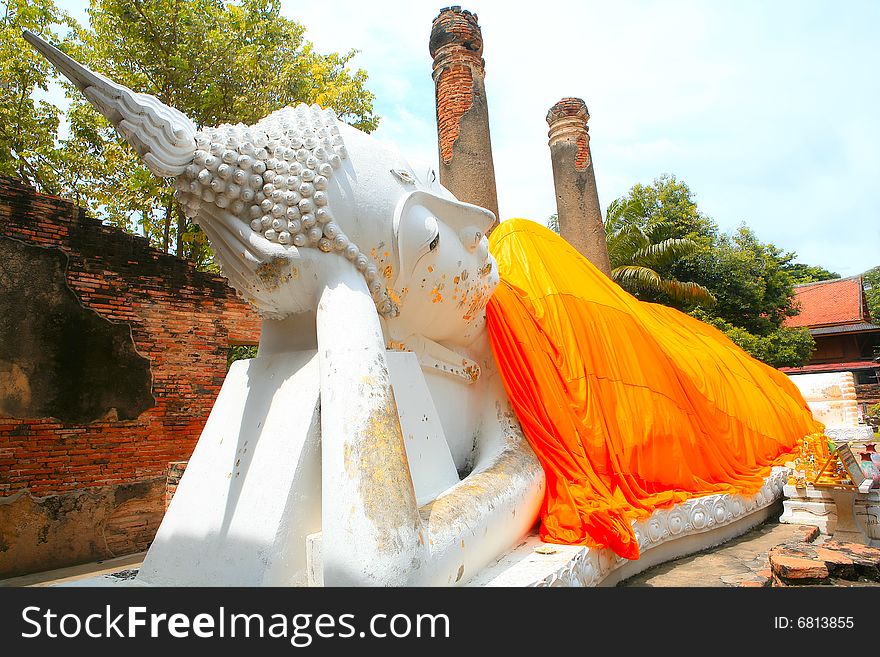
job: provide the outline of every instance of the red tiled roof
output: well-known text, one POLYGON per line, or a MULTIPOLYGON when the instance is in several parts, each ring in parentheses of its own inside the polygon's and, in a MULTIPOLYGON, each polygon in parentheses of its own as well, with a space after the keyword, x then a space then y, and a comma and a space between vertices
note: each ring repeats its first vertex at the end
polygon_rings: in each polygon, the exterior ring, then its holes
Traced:
POLYGON ((786 319, 784 325, 790 327, 810 327, 863 322, 868 321, 861 277, 854 277, 799 285, 794 288, 796 300, 801 309, 800 314, 786 319))
POLYGON ((813 364, 800 367, 780 367, 779 370, 788 374, 794 373, 821 372, 841 372, 876 368, 880 370, 880 362, 872 361, 852 361, 854 362, 835 363, 813 364))

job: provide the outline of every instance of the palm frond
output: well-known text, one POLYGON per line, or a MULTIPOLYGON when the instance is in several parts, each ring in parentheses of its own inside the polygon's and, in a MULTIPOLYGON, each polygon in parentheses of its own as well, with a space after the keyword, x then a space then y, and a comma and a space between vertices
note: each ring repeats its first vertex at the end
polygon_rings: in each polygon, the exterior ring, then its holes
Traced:
POLYGON ((699 246, 693 239, 675 238, 661 239, 664 234, 669 234, 674 225, 664 217, 649 219, 641 201, 634 198, 614 200, 607 208, 605 226, 606 240, 612 267, 612 278, 627 291, 646 300, 662 299, 666 302, 711 305, 717 301, 708 289, 696 283, 663 278, 657 271, 665 272, 680 259, 697 251, 699 246))
POLYGON ((684 239, 670 238, 657 243, 649 243, 634 253, 632 257, 633 262, 644 262, 644 264, 654 267, 659 267, 673 263, 680 258, 690 254, 696 250, 698 245, 691 239, 684 239))
POLYGON ((716 298, 708 289, 701 285, 691 282, 685 282, 674 280, 662 280, 660 283, 660 289, 673 300, 681 302, 692 303, 697 303, 706 306, 714 305, 716 298))
POLYGON ((612 279, 632 294, 645 293, 645 292, 654 293, 662 291, 662 278, 653 270, 646 267, 630 265, 616 267, 612 271, 612 279))
POLYGON ((650 245, 650 239, 638 225, 624 223, 616 227, 606 228, 606 241, 612 266, 636 263, 633 255, 650 245))
POLYGON ((616 199, 610 203, 606 211, 606 225, 616 226, 621 224, 646 225, 647 221, 646 213, 640 201, 633 199, 616 199))

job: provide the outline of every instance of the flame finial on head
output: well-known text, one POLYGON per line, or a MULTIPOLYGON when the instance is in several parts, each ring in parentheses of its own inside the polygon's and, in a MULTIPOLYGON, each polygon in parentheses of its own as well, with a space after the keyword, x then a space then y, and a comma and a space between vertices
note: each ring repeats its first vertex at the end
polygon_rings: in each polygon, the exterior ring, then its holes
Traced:
POLYGON ((151 171, 162 178, 180 175, 192 160, 196 149, 195 137, 196 129, 191 120, 179 111, 166 105, 151 95, 137 93, 86 68, 29 30, 24 30, 22 36, 80 90, 86 97, 114 126, 119 133, 132 145, 151 171))

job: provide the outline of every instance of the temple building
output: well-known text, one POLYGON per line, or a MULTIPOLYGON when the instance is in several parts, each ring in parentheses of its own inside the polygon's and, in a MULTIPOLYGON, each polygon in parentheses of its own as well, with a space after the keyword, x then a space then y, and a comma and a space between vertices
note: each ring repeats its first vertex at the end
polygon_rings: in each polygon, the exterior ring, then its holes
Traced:
POLYGON ((780 368, 788 374, 852 372, 855 380, 857 398, 860 412, 863 418, 868 405, 880 403, 880 326, 869 314, 862 276, 802 284, 795 287, 796 298, 801 310, 800 314, 785 321, 785 327, 807 327, 816 342, 816 348, 810 360, 805 366, 797 368, 780 368))

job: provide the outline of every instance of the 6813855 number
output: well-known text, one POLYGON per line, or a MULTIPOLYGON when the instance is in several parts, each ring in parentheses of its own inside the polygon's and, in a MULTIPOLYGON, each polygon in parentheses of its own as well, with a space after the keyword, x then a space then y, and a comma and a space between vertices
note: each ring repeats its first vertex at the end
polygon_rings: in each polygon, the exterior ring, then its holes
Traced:
POLYGON ((852 629, 854 626, 854 617, 848 616, 805 616, 794 618, 783 616, 776 616, 774 619, 774 629, 852 629))
POLYGON ((842 617, 809 616, 805 617, 798 617, 796 621, 796 626, 800 629, 850 629, 854 627, 854 621, 853 617, 842 617))

